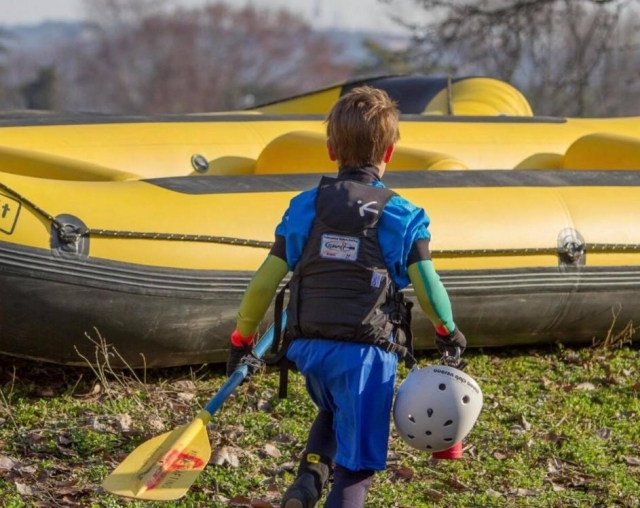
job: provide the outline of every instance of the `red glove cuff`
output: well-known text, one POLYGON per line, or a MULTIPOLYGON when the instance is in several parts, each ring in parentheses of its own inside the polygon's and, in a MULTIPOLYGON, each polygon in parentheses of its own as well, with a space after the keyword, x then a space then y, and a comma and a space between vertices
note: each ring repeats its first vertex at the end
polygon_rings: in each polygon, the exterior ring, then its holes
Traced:
POLYGON ((434 328, 439 335, 444 336, 448 336, 450 332, 449 331, 444 325, 441 325, 434 328))
POLYGON ((235 329, 231 336, 231 344, 238 347, 249 346, 253 344, 253 340, 255 336, 255 334, 248 336, 244 336, 240 333, 238 329, 235 329))

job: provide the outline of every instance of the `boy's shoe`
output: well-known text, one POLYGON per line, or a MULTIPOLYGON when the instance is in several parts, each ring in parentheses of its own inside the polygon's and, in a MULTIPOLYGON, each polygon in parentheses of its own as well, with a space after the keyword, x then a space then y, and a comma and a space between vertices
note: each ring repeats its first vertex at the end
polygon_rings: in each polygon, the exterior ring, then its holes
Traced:
POLYGON ((322 494, 322 491, 329 478, 332 462, 330 458, 313 453, 306 453, 299 466, 296 479, 289 487, 285 493, 281 503, 281 508, 315 508, 322 494))
POLYGON ((281 506, 284 508, 315 508, 320 498, 321 492, 318 492, 316 485, 317 482, 314 474, 310 473, 303 473, 297 477, 293 484, 288 488, 283 497, 281 506))

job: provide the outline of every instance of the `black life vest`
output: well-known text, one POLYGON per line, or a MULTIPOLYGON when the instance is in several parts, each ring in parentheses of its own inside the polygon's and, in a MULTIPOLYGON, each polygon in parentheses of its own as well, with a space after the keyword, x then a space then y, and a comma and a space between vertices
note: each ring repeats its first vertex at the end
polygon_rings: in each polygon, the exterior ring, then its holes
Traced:
POLYGON ((385 205, 396 194, 389 189, 375 187, 350 180, 340 180, 324 177, 320 183, 316 200, 316 216, 300 260, 296 266, 289 283, 290 297, 287 311, 288 331, 293 338, 319 338, 374 343, 388 340, 392 327, 389 321, 387 301, 393 298, 395 287, 391 280, 379 245, 377 225, 385 205))
MULTIPOLYGON (((290 291, 287 309, 287 319, 284 343, 272 364, 279 363, 281 367, 281 397, 286 397, 286 371, 290 365, 286 358, 286 351, 290 342, 297 339, 325 339, 368 343, 396 353, 412 366, 411 304, 397 288, 390 276, 378 240, 378 222, 387 203, 397 193, 385 188, 374 187, 358 181, 323 177, 319 186, 315 205, 316 215, 305 247, 288 284, 276 299, 275 328, 279 334, 285 289, 290 291)), ((279 336, 274 343, 273 352, 279 347, 279 336)))

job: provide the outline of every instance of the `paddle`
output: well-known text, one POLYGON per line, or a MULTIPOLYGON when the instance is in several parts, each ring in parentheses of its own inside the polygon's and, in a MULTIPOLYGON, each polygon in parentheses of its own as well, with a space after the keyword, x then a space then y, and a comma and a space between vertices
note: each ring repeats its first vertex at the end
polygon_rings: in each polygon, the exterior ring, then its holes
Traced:
MULTIPOLYGON (((211 453, 211 448, 206 426, 214 414, 248 374, 248 367, 243 365, 237 368, 216 394, 198 414, 193 421, 174 430, 151 439, 138 446, 103 482, 102 487, 109 492, 124 497, 157 501, 174 500, 184 496, 209 461, 211 453)), ((273 324, 254 347, 257 358, 263 357, 275 339, 273 324)), ((283 313, 282 327, 286 320, 286 314, 283 313)))

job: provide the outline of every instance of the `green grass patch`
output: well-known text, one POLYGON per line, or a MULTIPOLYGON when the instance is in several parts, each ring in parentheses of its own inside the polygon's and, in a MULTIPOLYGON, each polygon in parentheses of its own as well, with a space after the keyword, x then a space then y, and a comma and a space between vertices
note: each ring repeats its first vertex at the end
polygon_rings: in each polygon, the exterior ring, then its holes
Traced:
MULTIPOLYGON (((146 440, 189 422, 226 380, 221 366, 169 369, 140 373, 64 367, 4 358, 0 373, 0 496, 5 507, 60 506, 129 507, 172 506, 179 507, 276 506, 295 471, 315 409, 306 394, 302 377, 291 373, 288 399, 278 400, 278 373, 261 374, 237 389, 208 425, 213 452, 211 461, 182 500, 162 504, 120 499, 102 490, 101 482, 129 453, 146 440)), ((635 507, 640 505, 640 350, 637 343, 616 347, 567 348, 561 345, 467 351, 468 371, 480 384, 486 401, 478 422, 464 442, 464 459, 438 462, 429 455, 408 447, 392 429, 387 470, 376 475, 366 505, 385 508, 440 507, 635 507)), ((431 353, 421 353, 419 365, 435 364, 439 359, 431 353)), ((399 381, 407 374, 401 367, 399 381)))

